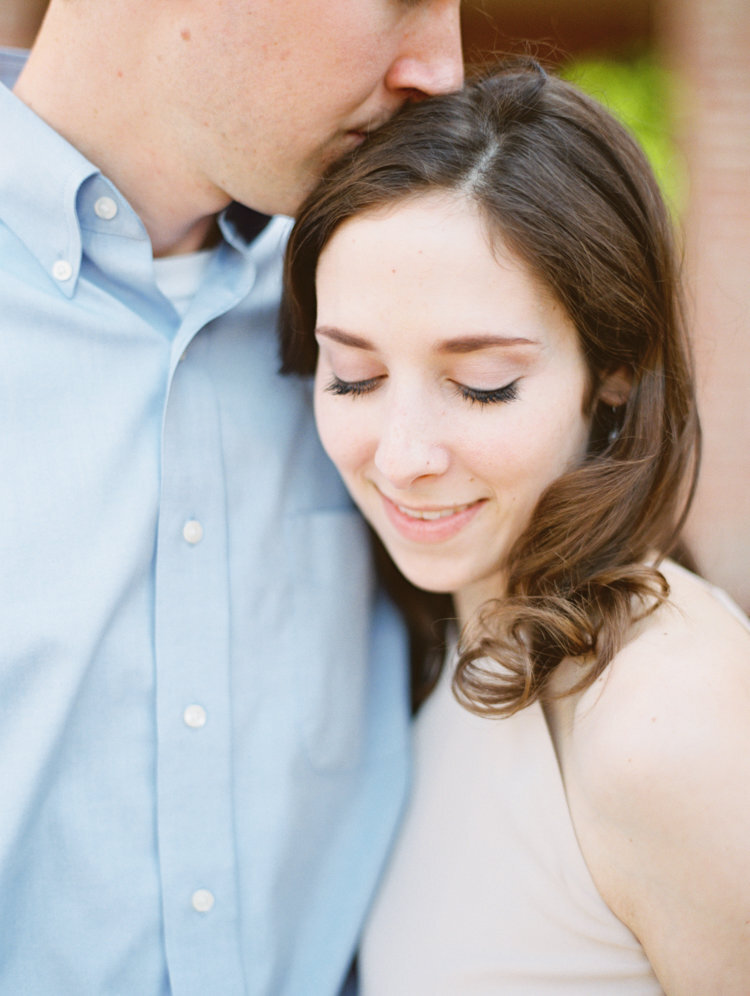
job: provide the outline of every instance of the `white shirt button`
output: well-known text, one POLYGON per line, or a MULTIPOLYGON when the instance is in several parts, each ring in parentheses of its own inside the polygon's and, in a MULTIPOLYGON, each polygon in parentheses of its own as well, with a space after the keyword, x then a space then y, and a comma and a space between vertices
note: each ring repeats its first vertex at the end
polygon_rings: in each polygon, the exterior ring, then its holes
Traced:
POLYGON ((102 196, 95 201, 94 210, 97 216, 103 220, 111 220, 118 214, 118 206, 116 202, 113 198, 106 196, 102 196))
POLYGON ((197 889, 192 896, 192 905, 195 910, 200 913, 208 913, 213 907, 215 902, 215 898, 209 890, 205 889, 197 889))
POLYGON ((203 528, 200 522, 196 520, 188 520, 183 527, 183 537, 185 541, 193 545, 199 543, 203 537, 203 528))
POLYGON ((58 281, 63 282, 68 281, 72 276, 73 272, 73 268, 69 262, 65 260, 59 260, 54 263, 52 270, 53 277, 58 281))
POLYGON ((206 725, 207 715, 205 709, 201 706, 197 704, 191 704, 184 710, 183 717, 184 721, 187 726, 194 729, 199 729, 206 725))

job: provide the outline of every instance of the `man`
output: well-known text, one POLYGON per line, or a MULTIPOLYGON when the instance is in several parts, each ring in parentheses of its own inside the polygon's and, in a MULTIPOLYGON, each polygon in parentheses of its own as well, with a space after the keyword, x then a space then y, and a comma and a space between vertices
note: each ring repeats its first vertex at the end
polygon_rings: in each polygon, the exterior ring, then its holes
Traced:
POLYGON ((372 585, 364 532, 314 437, 305 385, 278 377, 274 326, 286 221, 265 214, 293 211, 327 163, 354 146, 406 100, 455 88, 461 81, 457 0, 54 0, 14 93, 0 88, 0 404, 3 481, 0 487, 0 699, 3 711, 0 732, 0 993, 32 995, 334 994, 341 984, 405 794, 407 729, 402 634, 372 585))

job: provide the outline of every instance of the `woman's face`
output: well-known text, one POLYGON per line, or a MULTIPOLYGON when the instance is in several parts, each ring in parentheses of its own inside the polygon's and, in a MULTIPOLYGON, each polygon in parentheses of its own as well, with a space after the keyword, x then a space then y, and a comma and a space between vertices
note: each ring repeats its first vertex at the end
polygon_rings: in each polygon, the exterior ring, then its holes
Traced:
POLYGON ((575 327, 562 307, 519 260, 500 246, 492 250, 475 206, 459 196, 439 191, 350 219, 337 230, 320 257, 317 276, 319 358, 315 388, 316 417, 322 441, 352 495, 404 575, 420 588, 453 594, 463 619, 486 598, 503 594, 503 563, 514 541, 521 535, 544 488, 584 457, 591 420, 583 411, 589 376, 575 327))

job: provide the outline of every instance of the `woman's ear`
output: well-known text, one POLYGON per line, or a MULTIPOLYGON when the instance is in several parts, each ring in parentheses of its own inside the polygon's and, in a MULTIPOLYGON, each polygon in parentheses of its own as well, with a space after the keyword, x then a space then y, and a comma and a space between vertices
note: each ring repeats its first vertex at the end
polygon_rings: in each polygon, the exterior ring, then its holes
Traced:
POLYGON ((623 366, 603 377, 596 393, 597 400, 614 408, 618 408, 627 402, 632 386, 632 373, 627 367, 623 366))

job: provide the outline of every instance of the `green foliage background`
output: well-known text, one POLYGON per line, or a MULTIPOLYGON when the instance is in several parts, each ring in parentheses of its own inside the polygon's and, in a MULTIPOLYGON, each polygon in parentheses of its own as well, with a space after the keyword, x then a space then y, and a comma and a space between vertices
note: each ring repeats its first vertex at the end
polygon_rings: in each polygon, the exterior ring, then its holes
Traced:
POLYGON ((673 139, 675 83, 668 71, 650 54, 644 54, 628 60, 619 60, 604 58, 587 58, 574 61, 562 68, 562 74, 604 104, 635 134, 648 156, 669 206, 675 216, 680 216, 686 197, 686 179, 684 166, 673 139))

